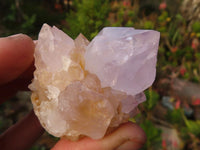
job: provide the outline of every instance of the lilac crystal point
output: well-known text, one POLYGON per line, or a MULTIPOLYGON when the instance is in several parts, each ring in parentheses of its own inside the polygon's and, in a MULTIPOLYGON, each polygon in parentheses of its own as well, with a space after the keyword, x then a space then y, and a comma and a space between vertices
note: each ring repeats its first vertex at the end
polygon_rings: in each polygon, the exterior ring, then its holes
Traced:
POLYGON ((135 30, 134 28, 116 27, 106 27, 94 38, 88 46, 85 54, 86 70, 97 75, 100 80, 103 87, 112 87, 113 89, 123 91, 130 95, 135 95, 143 91, 151 85, 155 79, 157 55, 160 33, 152 30, 135 30))

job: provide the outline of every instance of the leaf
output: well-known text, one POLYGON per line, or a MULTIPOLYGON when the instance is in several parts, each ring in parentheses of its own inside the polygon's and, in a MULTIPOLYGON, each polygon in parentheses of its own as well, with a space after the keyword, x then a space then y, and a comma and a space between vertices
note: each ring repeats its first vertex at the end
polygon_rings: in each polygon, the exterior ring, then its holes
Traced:
POLYGON ((145 94, 147 99, 145 103, 144 102, 144 106, 147 107, 145 108, 149 110, 153 109, 159 99, 159 94, 155 91, 152 90, 152 89, 148 89, 150 90, 145 91, 145 94))
POLYGON ((182 125, 184 123, 183 116, 183 110, 181 109, 175 109, 171 111, 169 110, 167 113, 166 118, 170 123, 178 125, 182 125))
POLYGON ((197 33, 200 32, 200 22, 198 21, 197 21, 192 24, 192 28, 193 32, 197 33))
POLYGON ((154 27, 154 23, 151 21, 145 21, 144 26, 145 29, 153 29, 154 27))
POLYGON ((74 0, 73 3, 74 10, 67 14, 66 19, 67 22, 69 26, 69 28, 64 29, 65 32, 73 38, 75 38, 80 32, 90 40, 104 27, 107 26, 107 19, 110 7, 108 6, 110 5, 108 0, 97 1, 93 0, 83 0, 85 1, 79 0, 74 0))
POLYGON ((188 129, 188 131, 197 136, 200 136, 200 120, 196 121, 189 120, 185 118, 184 120, 186 125, 188 129))
POLYGON ((161 15, 158 17, 158 21, 161 22, 166 21, 166 20, 168 17, 169 16, 167 11, 163 11, 161 15))
POLYGON ((147 120, 145 120, 141 125, 140 123, 141 128, 145 131, 147 139, 146 143, 145 144, 144 149, 154 149, 154 150, 162 148, 161 147, 162 140, 161 136, 161 132, 162 133, 160 129, 156 128, 151 121, 147 120))

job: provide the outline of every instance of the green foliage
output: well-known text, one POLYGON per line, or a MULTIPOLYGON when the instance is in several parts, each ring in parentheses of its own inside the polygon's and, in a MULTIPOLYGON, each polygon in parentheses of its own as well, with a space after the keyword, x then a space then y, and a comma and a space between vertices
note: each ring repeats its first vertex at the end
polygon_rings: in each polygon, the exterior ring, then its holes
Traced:
POLYGON ((12 4, 9 9, 10 11, 9 15, 4 17, 4 21, 10 22, 8 21, 12 22, 16 21, 16 17, 15 19, 16 13, 16 6, 13 4, 12 4))
POLYGON ((34 146, 29 150, 45 150, 47 149, 43 146, 34 146))
MULTIPOLYGON (((136 27, 137 25, 138 22, 139 24, 138 18, 139 20, 138 16, 138 12, 139 8, 138 7, 134 7, 129 3, 130 4, 126 4, 129 6, 124 5, 123 2, 124 1, 119 1, 117 4, 115 3, 116 6, 110 10, 110 14, 114 14, 110 16, 112 16, 113 17, 109 17, 109 25, 115 27, 136 27)), ((135 5, 137 5, 136 3, 135 5)))
POLYGON ((183 116, 183 110, 181 109, 175 109, 171 111, 168 111, 167 116, 166 114, 166 119, 171 123, 175 125, 181 125, 181 127, 184 123, 183 116))
POLYGON ((163 11, 159 17, 158 16, 158 21, 161 22, 165 22, 169 16, 167 11, 163 11))
POLYGON ((51 25, 55 25, 60 24, 60 21, 65 17, 64 13, 61 13, 54 10, 51 7, 53 0, 51 3, 42 1, 36 1, 16 0, 7 0, 9 1, 0 2, 0 15, 1 19, 0 22, 0 27, 2 26, 1 25, 6 29, 5 32, 0 33, 4 36, 21 32, 26 34, 33 35, 37 35, 43 23, 47 23, 51 25), (1 7, 2 4, 2 9, 1 7))
POLYGON ((22 23, 21 27, 26 33, 29 32, 29 31, 34 29, 34 24, 36 20, 36 15, 34 14, 30 17, 26 15, 24 17, 25 21, 22 23))
MULTIPOLYGON (((160 49, 158 56, 159 57, 158 62, 158 71, 162 70, 162 74, 170 75, 168 71, 163 68, 166 68, 163 66, 170 66, 172 74, 174 72, 180 76, 178 77, 195 82, 200 82, 200 68, 198 67, 199 61, 198 52, 199 54, 198 45, 199 44, 195 45, 192 41, 192 38, 196 38, 200 32, 199 31, 199 22, 195 22, 192 26, 193 33, 192 34, 187 30, 187 26, 186 21, 183 16, 179 13, 173 14, 175 15, 170 15, 171 13, 165 10, 161 12, 157 19, 157 23, 155 23, 155 29, 161 32, 161 36, 160 49), (186 70, 185 73, 181 74, 180 72, 181 66, 187 69, 186 70), (196 46, 196 50, 194 50, 195 48, 196 46)), ((160 73, 159 71, 158 74, 160 73)))
POLYGON ((97 1, 95 0, 74 0, 73 6, 75 11, 70 11, 69 15, 68 13, 66 19, 66 20, 69 25, 69 29, 66 29, 65 27, 64 31, 72 37, 74 38, 80 33, 81 33, 91 40, 103 27, 107 25, 107 18, 109 11, 109 5, 108 0, 97 1))
POLYGON ((196 53, 195 54, 196 59, 200 61, 200 52, 198 52, 196 53))
POLYGON ((145 132, 146 134, 147 140, 143 148, 145 150, 159 150, 161 147, 162 140, 161 135, 161 130, 155 127, 151 121, 147 120, 146 120, 141 124, 140 125, 145 132))
POLYGON ((147 100, 143 103, 144 107, 148 110, 152 110, 157 103, 159 99, 159 94, 155 91, 151 89, 147 90, 146 89, 145 93, 147 100))
POLYGON ((182 37, 180 33, 180 29, 177 27, 180 25, 178 21, 176 19, 172 20, 175 22, 170 24, 169 25, 168 32, 168 36, 170 44, 173 46, 180 44, 177 42, 180 42, 182 37))
POLYGON ((186 141, 189 139, 190 139, 190 137, 188 133, 189 133, 187 127, 183 126, 182 125, 179 129, 180 135, 183 140, 186 141))
POLYGON ((186 119, 185 117, 184 119, 185 123, 187 128, 189 132, 199 137, 200 139, 200 120, 195 121, 186 119))
POLYGON ((193 32, 198 33, 200 33, 200 22, 198 21, 197 21, 192 24, 192 28, 193 32))
POLYGON ((151 21, 145 21, 144 25, 144 29, 154 29, 154 23, 151 21))
POLYGON ((125 26, 128 27, 133 27, 134 24, 133 21, 129 20, 128 21, 125 26))

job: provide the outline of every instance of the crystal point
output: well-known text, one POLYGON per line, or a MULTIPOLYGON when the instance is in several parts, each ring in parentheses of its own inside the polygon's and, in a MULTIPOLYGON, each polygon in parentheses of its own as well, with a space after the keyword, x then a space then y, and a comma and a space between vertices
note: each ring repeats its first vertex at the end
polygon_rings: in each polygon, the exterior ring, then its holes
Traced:
POLYGON ((86 70, 92 73, 96 74, 101 81, 102 87, 111 87, 114 89, 126 92, 130 95, 134 95, 139 93, 149 87, 153 82, 155 78, 156 70, 156 60, 160 34, 159 32, 150 30, 136 30, 133 28, 119 27, 107 27, 102 30, 91 42, 88 46, 85 54, 86 70))

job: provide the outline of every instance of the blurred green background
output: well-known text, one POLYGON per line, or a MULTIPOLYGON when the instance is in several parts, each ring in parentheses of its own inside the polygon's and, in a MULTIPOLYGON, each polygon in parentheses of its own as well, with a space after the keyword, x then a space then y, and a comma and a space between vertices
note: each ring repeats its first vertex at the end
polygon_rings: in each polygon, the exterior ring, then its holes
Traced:
MULTIPOLYGON (((150 29, 160 31, 161 35, 158 57, 157 70, 157 77, 152 87, 145 91, 147 97, 147 101, 139 106, 141 112, 135 117, 130 120, 135 121, 145 130, 147 137, 147 141, 143 149, 154 150, 177 150, 182 149, 187 150, 191 149, 200 150, 200 42, 200 0, 120 0, 0 0, 0 35, 1 37, 19 33, 24 33, 36 39, 41 27, 43 23, 56 26, 61 29, 74 39, 80 33, 84 34, 90 41, 104 26, 129 27, 133 27, 139 29, 150 29)), ((29 99, 29 93, 25 92, 20 92, 9 101, 0 106, 0 134, 10 126, 15 123, 31 110, 32 106, 29 99)), ((30 150, 46 150, 53 146, 58 139, 51 136, 45 133, 30 150)))

